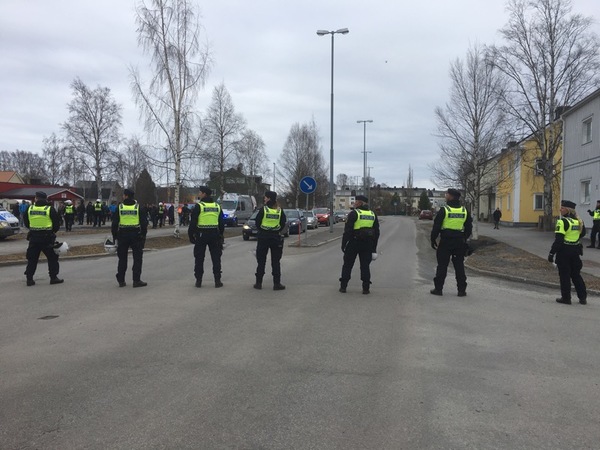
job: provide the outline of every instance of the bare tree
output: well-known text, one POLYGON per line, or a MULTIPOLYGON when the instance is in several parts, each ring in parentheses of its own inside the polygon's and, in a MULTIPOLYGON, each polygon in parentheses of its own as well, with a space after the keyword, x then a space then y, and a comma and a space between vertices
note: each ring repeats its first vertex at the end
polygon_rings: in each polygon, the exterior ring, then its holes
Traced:
POLYGON ((593 18, 571 13, 571 0, 508 0, 509 22, 500 32, 508 44, 491 48, 490 60, 509 80, 509 89, 503 92, 507 112, 518 121, 525 133, 533 136, 541 152, 541 168, 544 179, 544 229, 552 229, 553 193, 553 180, 560 173, 561 159, 556 157, 562 142, 562 128, 556 120, 558 111, 575 103, 597 86, 600 64, 598 36, 589 30, 593 23, 593 18))
POLYGON ((92 91, 77 77, 71 84, 74 99, 68 104, 69 117, 62 127, 65 131, 68 145, 74 148, 82 157, 82 162, 90 174, 95 177, 98 188, 97 196, 101 199, 102 178, 109 164, 111 154, 117 147, 119 143, 119 130, 121 126, 121 106, 114 101, 109 88, 99 86, 92 91))
MULTIPOLYGON (((146 89, 137 70, 131 69, 133 91, 138 105, 145 120, 146 130, 165 142, 164 147, 171 153, 175 168, 175 204, 179 203, 182 178, 181 164, 186 155, 192 155, 194 149, 187 147, 188 142, 193 141, 191 127, 194 117, 193 111, 199 91, 203 88, 210 68, 210 57, 207 47, 201 47, 199 39, 201 27, 196 12, 195 3, 190 0, 149 0, 150 8, 143 0, 137 9, 138 42, 150 56, 154 75, 146 89)), ((176 214, 175 236, 179 236, 179 218, 176 214)))
POLYGON ((338 187, 343 189, 343 188, 348 186, 348 182, 349 178, 347 174, 341 173, 337 175, 336 179, 336 183, 338 187))
POLYGON ((505 82, 500 72, 486 62, 485 49, 475 44, 468 50, 465 61, 458 59, 451 64, 450 71, 451 84, 450 100, 444 108, 437 107, 435 111, 437 120, 441 154, 440 160, 431 168, 438 186, 458 187, 464 189, 466 201, 472 205, 472 215, 475 221, 473 237, 477 239, 477 228, 476 221, 479 215, 479 201, 483 192, 496 182, 496 166, 492 158, 499 153, 501 144, 505 137, 505 117, 502 111, 501 100, 505 82))
POLYGON ((65 166, 67 162, 67 153, 64 142, 53 133, 48 137, 43 139, 42 157, 43 157, 47 177, 50 184, 55 185, 68 180, 65 176, 66 175, 65 166))
MULTIPOLYGON (((251 176, 261 176, 265 179, 270 173, 270 163, 265 151, 265 144, 263 140, 254 130, 246 129, 241 133, 241 137, 236 146, 236 151, 237 159, 244 169, 245 173, 251 176)), ((258 188, 254 185, 253 192, 258 188)))
POLYGON ((221 195, 224 191, 224 174, 227 164, 236 164, 233 160, 236 150, 240 147, 238 143, 241 137, 241 133, 245 130, 246 122, 242 115, 235 112, 235 108, 231 97, 223 82, 214 88, 212 97, 212 101, 208 108, 203 125, 203 141, 206 147, 204 150, 206 160, 210 161, 211 167, 219 172, 219 191, 217 195, 221 195))
POLYGON ((116 152, 113 156, 113 161, 114 173, 117 179, 120 183, 122 187, 134 187, 141 172, 149 167, 150 163, 143 145, 140 142, 138 136, 134 136, 125 142, 125 146, 120 152, 116 152))
POLYGON ((48 182, 44 165, 44 159, 35 153, 19 150, 11 152, 7 151, 0 151, 0 170, 4 170, 15 171, 23 178, 26 183, 31 183, 33 181, 38 180, 42 182, 48 182))
MULTIPOLYGON (((301 193, 299 183, 304 176, 312 176, 317 182, 317 191, 320 187, 323 192, 327 189, 327 170, 321 150, 320 139, 317 127, 314 121, 301 125, 297 122, 292 126, 280 157, 280 162, 278 166, 284 179, 282 182, 285 187, 282 189, 294 203, 294 207, 299 208, 299 198, 301 193)), ((315 197, 319 199, 319 193, 317 192, 315 197)))

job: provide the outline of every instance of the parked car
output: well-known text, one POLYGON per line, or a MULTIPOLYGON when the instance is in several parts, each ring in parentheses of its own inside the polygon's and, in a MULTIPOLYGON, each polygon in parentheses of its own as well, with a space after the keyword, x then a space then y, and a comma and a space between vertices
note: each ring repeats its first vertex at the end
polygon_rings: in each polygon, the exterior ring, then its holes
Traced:
POLYGON ((255 210, 245 224, 243 225, 242 230, 242 234, 243 240, 248 241, 252 237, 256 237, 258 232, 256 224, 256 218, 260 210, 255 210))
POLYGON ((316 208, 312 210, 315 215, 316 215, 318 222, 319 225, 324 225, 329 226, 330 224, 330 210, 327 208, 316 208))
POLYGON ((307 229, 307 220, 302 211, 298 209, 283 209, 287 219, 287 223, 285 233, 284 231, 284 236, 288 236, 291 234, 298 234, 299 232, 304 233, 307 229))
POLYGON ((429 220, 433 220, 434 216, 432 211, 430 210, 422 210, 419 215, 419 220, 423 220, 424 219, 429 220))
POLYGON ((314 229, 318 228, 318 221, 316 215, 311 211, 304 211, 304 215, 306 218, 307 224, 307 228, 310 229, 314 229))
POLYGON ((333 223, 341 222, 345 222, 347 218, 347 216, 350 211, 344 210, 334 211, 335 222, 333 223))
POLYGON ((10 212, 4 208, 5 207, 0 206, 0 240, 4 239, 9 236, 20 233, 19 219, 10 212))

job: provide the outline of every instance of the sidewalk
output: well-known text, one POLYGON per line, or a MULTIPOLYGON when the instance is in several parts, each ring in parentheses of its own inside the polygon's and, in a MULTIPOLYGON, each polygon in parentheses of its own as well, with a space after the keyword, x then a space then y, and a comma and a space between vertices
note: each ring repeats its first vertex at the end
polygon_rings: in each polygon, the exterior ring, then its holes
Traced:
MULTIPOLYGON (((521 249, 545 259, 547 258, 552 244, 554 240, 554 233, 541 231, 534 228, 500 226, 500 230, 495 230, 492 223, 478 222, 477 225, 479 235, 489 237, 517 248, 521 249)), ((585 237, 583 240, 584 251, 582 272, 598 277, 600 277, 600 250, 596 249, 584 248, 591 243, 589 237, 585 237)), ((590 231, 588 228, 588 236, 590 231)))

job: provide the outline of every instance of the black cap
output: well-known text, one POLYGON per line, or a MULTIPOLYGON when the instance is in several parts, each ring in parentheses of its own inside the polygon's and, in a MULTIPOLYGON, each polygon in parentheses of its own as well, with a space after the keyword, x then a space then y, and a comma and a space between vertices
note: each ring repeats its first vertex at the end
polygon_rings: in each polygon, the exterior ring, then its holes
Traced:
POLYGON ((264 196, 268 198, 272 201, 276 201, 277 197, 277 193, 273 191, 266 191, 264 195, 264 196))
POLYGON ((205 186, 200 186, 199 188, 199 192, 201 192, 207 195, 207 196, 211 196, 212 195, 212 191, 209 187, 205 186))
POLYGON ((368 198, 365 196, 361 195, 357 195, 356 197, 355 195, 355 201, 360 201, 366 203, 368 203, 368 198))
POLYGON ((124 188, 123 194, 129 197, 133 197, 134 195, 134 191, 130 189, 126 188, 125 190, 124 188))
POLYGON ((42 191, 39 191, 35 193, 35 197, 41 199, 47 199, 47 195, 46 193, 42 191))
POLYGON ((564 207, 574 209, 576 208, 576 204, 574 202, 566 200, 562 200, 561 202, 561 206, 564 207))
POLYGON ((447 191, 447 193, 453 197, 455 199, 459 199, 461 196, 460 190, 459 192, 458 190, 451 188, 450 187, 447 191))

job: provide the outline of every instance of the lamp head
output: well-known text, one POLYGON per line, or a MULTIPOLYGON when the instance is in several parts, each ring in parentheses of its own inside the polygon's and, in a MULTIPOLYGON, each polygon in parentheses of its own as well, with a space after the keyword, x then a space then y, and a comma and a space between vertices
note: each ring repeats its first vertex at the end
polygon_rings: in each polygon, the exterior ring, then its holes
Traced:
POLYGON ((334 32, 336 33, 343 34, 347 34, 349 33, 349 29, 347 28, 341 28, 343 29, 339 29, 334 32))
POLYGON ((330 33, 329 31, 325 30, 317 30, 317 35, 322 36, 330 33))

